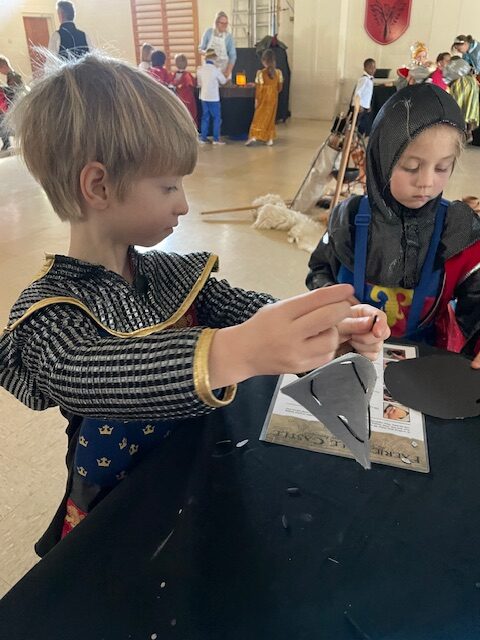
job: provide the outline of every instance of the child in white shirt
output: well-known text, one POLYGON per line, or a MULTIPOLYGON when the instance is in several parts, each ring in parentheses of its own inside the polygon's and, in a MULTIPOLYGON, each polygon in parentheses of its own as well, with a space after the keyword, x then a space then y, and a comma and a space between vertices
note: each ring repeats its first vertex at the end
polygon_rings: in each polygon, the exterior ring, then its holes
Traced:
POLYGON ((208 49, 205 53, 205 62, 197 71, 197 84, 200 88, 200 99, 202 107, 201 130, 199 144, 204 144, 208 142, 207 138, 210 127, 210 118, 213 122, 213 145, 221 145, 226 144, 220 140, 221 118, 221 112, 219 88, 220 84, 225 84, 227 79, 224 75, 215 65, 216 53, 214 49, 208 49))

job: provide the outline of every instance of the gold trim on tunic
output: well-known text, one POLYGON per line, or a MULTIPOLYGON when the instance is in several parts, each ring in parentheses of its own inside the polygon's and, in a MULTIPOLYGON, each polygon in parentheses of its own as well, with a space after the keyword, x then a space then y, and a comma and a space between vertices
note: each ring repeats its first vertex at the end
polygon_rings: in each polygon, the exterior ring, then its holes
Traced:
MULTIPOLYGON (((116 337, 123 338, 145 337, 159 331, 172 326, 185 314, 190 307, 212 272, 215 268, 218 262, 218 257, 212 254, 208 259, 206 265, 189 293, 178 309, 174 312, 170 318, 163 322, 147 327, 145 327, 128 332, 118 331, 110 328, 101 322, 83 302, 72 297, 66 296, 55 296, 41 300, 32 305, 21 317, 5 328, 6 333, 14 330, 29 317, 39 310, 55 304, 69 304, 77 307, 81 309, 100 327, 108 333, 116 337)), ((41 273, 36 279, 38 280, 52 268, 55 258, 54 256, 47 256, 47 261, 41 273)))
POLYGON ((212 393, 209 377, 209 355, 212 342, 217 329, 207 329, 201 333, 196 345, 194 356, 193 375, 195 389, 200 400, 208 406, 217 408, 225 406, 231 403, 236 395, 237 385, 232 385, 225 388, 223 392, 223 397, 219 398, 212 393))

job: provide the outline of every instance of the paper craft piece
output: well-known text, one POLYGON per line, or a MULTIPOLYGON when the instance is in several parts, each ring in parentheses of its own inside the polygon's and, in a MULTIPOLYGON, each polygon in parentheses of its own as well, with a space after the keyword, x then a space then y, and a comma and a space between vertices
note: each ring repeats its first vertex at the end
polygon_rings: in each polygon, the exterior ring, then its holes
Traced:
POLYGON ((370 469, 370 427, 369 404, 376 379, 375 368, 371 362, 359 354, 349 353, 283 387, 282 392, 294 399, 325 425, 328 430, 345 444, 359 463, 366 469, 370 469))
POLYGON ((385 369, 385 385, 396 400, 406 406, 417 410, 429 415, 445 419, 453 419, 471 417, 480 415, 480 370, 471 369, 471 360, 456 353, 442 351, 438 353, 414 359, 395 362, 390 362, 385 369))

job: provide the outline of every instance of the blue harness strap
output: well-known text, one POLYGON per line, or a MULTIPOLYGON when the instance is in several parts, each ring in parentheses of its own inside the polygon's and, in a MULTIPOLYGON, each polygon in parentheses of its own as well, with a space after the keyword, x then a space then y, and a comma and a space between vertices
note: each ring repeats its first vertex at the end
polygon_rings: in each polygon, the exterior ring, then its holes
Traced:
MULTIPOLYGON (((437 208, 434 227, 427 254, 422 268, 419 282, 415 290, 409 313, 407 325, 407 335, 411 334, 417 330, 421 314, 434 271, 434 262, 443 229, 449 202, 442 198, 437 208)), ((363 301, 365 296, 365 277, 368 241, 368 230, 371 219, 371 212, 367 196, 364 196, 360 203, 359 209, 355 217, 355 237, 354 270, 353 275, 355 294, 358 300, 363 301)))
POLYGON ((354 273, 353 271, 355 295, 358 300, 362 302, 364 298, 366 262, 367 257, 368 235, 368 230, 371 219, 371 211, 367 195, 361 199, 359 208, 354 220, 355 228, 354 273))

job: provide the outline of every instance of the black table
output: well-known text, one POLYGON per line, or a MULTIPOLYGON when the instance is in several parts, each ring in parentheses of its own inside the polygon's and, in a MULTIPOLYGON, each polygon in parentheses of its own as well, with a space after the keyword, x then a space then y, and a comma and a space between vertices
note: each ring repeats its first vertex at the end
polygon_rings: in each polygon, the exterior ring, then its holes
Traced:
POLYGON ((258 437, 276 380, 261 378, 242 384, 235 403, 204 418, 183 422, 161 449, 153 453, 65 539, 36 566, 0 601, 0 637, 10 640, 77 639, 282 640, 464 640, 480 638, 480 419, 451 422, 429 419, 427 425, 431 472, 424 474, 378 465, 366 472, 352 460, 258 442, 258 437), (299 495, 288 494, 288 487, 299 487, 299 495), (239 448, 233 445, 247 438, 249 443, 239 448))
MULTIPOLYGON (((227 87, 220 87, 220 94, 222 121, 221 130, 221 135, 236 138, 246 139, 254 113, 255 91, 255 86, 240 87, 236 86, 229 86, 227 87)), ((201 122, 202 107, 201 102, 197 96, 198 123, 201 122)))
POLYGON ((382 84, 374 85, 371 104, 371 109, 370 113, 371 117, 371 121, 373 124, 373 121, 383 105, 390 97, 396 93, 396 87, 389 83, 387 84, 382 84))

